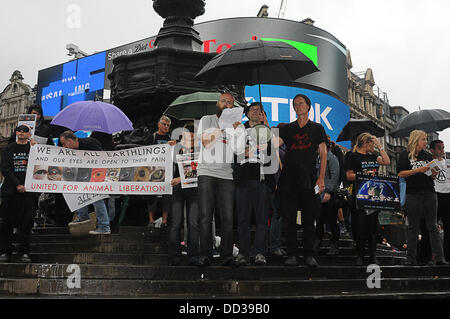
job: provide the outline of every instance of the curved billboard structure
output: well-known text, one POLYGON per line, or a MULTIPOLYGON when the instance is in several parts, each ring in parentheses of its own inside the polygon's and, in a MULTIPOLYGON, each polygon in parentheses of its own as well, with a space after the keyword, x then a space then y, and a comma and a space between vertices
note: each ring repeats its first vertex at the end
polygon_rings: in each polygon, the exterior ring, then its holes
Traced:
MULTIPOLYGON (((332 138, 338 134, 350 117, 348 108, 344 111, 347 99, 348 89, 346 59, 346 48, 341 42, 328 32, 314 26, 295 21, 271 18, 251 18, 231 18, 211 21, 195 24, 194 28, 199 32, 203 41, 202 50, 206 53, 215 52, 219 53, 237 43, 261 39, 269 41, 283 41, 295 47, 310 58, 316 65, 320 71, 304 77, 292 83, 292 89, 279 87, 265 88, 262 93, 266 99, 264 106, 270 116, 269 122, 275 125, 281 121, 288 121, 292 119, 292 110, 288 111, 288 116, 283 115, 285 111, 275 112, 274 99, 281 99, 277 106, 281 106, 294 97, 292 93, 300 88, 311 90, 305 93, 311 96, 312 102, 320 105, 320 111, 315 111, 315 121, 320 121, 325 127, 332 138), (338 110, 339 121, 332 125, 334 112, 338 110), (327 113, 327 107, 333 109, 327 113)), ((91 56, 39 71, 37 99, 41 102, 45 115, 53 116, 66 106, 74 102, 99 97, 108 98, 110 85, 107 75, 112 71, 114 58, 125 55, 132 55, 150 51, 155 49, 154 43, 156 36, 148 38, 95 54, 91 56)), ((246 88, 247 101, 253 94, 252 88, 246 88)))

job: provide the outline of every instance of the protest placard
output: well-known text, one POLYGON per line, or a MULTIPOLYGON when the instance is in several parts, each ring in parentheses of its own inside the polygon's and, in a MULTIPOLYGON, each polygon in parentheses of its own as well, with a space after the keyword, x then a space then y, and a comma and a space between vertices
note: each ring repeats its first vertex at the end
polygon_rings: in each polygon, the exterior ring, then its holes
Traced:
POLYGON ((19 114, 18 117, 18 126, 23 125, 30 127, 31 131, 31 137, 29 138, 33 138, 34 136, 36 124, 36 114, 19 114))
POLYGON ((172 194, 172 188, 170 183, 173 177, 173 166, 172 157, 173 147, 167 144, 161 144, 116 151, 85 151, 45 145, 35 145, 31 147, 29 157, 25 185, 28 192, 60 193, 70 193, 75 194, 86 193, 134 195, 151 195, 172 194))
POLYGON ((109 195, 101 194, 91 194, 85 193, 83 194, 63 194, 63 196, 71 212, 73 212, 81 208, 89 205, 100 200, 102 200, 110 197, 109 195))
POLYGON ((192 154, 185 154, 177 155, 176 157, 178 165, 181 181, 181 186, 183 189, 188 188, 193 188, 198 186, 197 183, 198 178, 197 173, 197 169, 198 163, 199 153, 194 153, 192 154))
POLYGON ((369 209, 392 210, 400 211, 400 191, 399 180, 397 176, 379 176, 365 175, 358 173, 356 177, 355 185, 356 195, 356 205, 357 209, 369 209))

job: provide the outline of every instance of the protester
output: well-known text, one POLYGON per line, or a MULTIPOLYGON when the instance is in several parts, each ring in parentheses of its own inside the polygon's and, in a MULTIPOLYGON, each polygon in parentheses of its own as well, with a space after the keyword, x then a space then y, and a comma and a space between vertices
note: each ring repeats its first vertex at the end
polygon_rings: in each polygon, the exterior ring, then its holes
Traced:
POLYGON ((439 167, 439 171, 434 180, 435 189, 438 201, 438 219, 441 219, 444 233, 443 247, 445 259, 450 261, 450 166, 445 158, 445 146, 443 141, 439 140, 435 140, 430 143, 430 149, 434 159, 437 163, 439 167))
MULTIPOLYGON (((316 245, 319 250, 324 234, 324 226, 329 225, 332 235, 330 243, 330 247, 327 255, 333 256, 339 254, 339 241, 340 231, 337 218, 338 209, 334 203, 334 196, 339 184, 340 168, 338 159, 334 154, 330 152, 330 144, 327 140, 327 167, 325 177, 325 188, 324 192, 320 194, 321 206, 321 210, 316 227, 317 245, 316 245)), ((320 167, 320 158, 318 158, 318 170, 320 167)))
MULTIPOLYGON (((189 260, 189 264, 194 265, 198 265, 200 243, 199 238, 199 211, 197 187, 182 189, 180 174, 184 174, 184 172, 180 172, 176 160, 174 162, 174 174, 171 183, 173 187, 173 192, 171 200, 172 207, 168 216, 168 237, 169 259, 169 265, 176 266, 181 264, 181 243, 180 232, 183 227, 183 222, 184 208, 186 208, 187 240, 187 253, 189 260)), ((179 144, 179 149, 178 154, 189 154, 193 161, 195 152, 194 135, 194 127, 193 123, 186 123, 183 128, 186 130, 182 133, 182 138, 179 144)))
POLYGON ((283 220, 285 224, 288 257, 285 262, 285 266, 298 266, 298 261, 296 256, 297 246, 297 234, 296 229, 297 211, 301 208, 302 216, 304 254, 306 258, 306 265, 317 268, 318 264, 314 256, 315 228, 313 223, 316 219, 319 206, 318 193, 322 193, 325 188, 325 176, 327 152, 325 131, 322 125, 309 120, 308 114, 311 107, 311 101, 307 96, 300 94, 294 97, 293 107, 299 119, 285 126, 280 128, 278 141, 274 140, 280 146, 285 143, 287 147, 285 162, 279 181, 277 191, 280 195, 283 220), (321 161, 319 177, 317 177, 316 163, 317 151, 319 151, 321 161))
POLYGON ((352 151, 346 158, 345 163, 346 177, 349 182, 353 182, 353 196, 354 200, 352 214, 352 227, 354 239, 356 243, 357 256, 356 265, 360 266, 363 264, 364 250, 364 244, 367 239, 370 259, 370 264, 379 264, 376 257, 377 233, 377 226, 379 210, 367 209, 356 209, 356 191, 355 182, 357 173, 374 176, 378 175, 380 165, 389 165, 390 161, 389 157, 382 147, 377 138, 368 133, 362 133, 357 137, 356 144, 352 151), (378 155, 375 151, 375 146, 378 150, 378 155))
MULTIPOLYGON (((286 150, 286 144, 282 144, 277 151, 277 154, 279 163, 279 167, 277 172, 274 176, 275 188, 273 193, 269 194, 268 198, 269 202, 269 207, 272 212, 270 219, 269 234, 269 246, 268 248, 269 252, 275 256, 280 257, 286 256, 287 252, 282 248, 281 236, 282 232, 282 224, 283 226, 282 218, 280 212, 281 207, 280 202, 280 197, 279 192, 276 191, 285 158, 286 150)), ((287 123, 279 123, 276 128, 280 128, 287 125, 287 123)))
MULTIPOLYGON (((249 140, 245 149, 245 155, 241 162, 237 161, 234 171, 236 210, 238 221, 239 243, 239 254, 235 261, 240 265, 248 265, 250 261, 250 253, 251 249, 250 234, 252 211, 254 213, 256 224, 256 230, 254 242, 255 265, 266 265, 267 242, 268 232, 268 198, 275 188, 273 175, 265 175, 261 172, 264 159, 259 153, 261 147, 265 147, 265 150, 270 149, 270 145, 256 145, 257 141, 253 141, 250 135, 250 130, 256 125, 261 124, 264 120, 264 111, 261 102, 254 102, 245 110, 246 116, 250 119, 243 125, 247 129, 249 140)), ((262 153, 268 153, 261 149, 262 153)))
POLYGON ((432 155, 425 150, 427 146, 427 135, 424 131, 416 130, 411 132, 408 143, 408 149, 400 154, 399 160, 397 166, 398 176, 406 179, 406 209, 408 225, 407 260, 405 265, 417 265, 417 250, 418 230, 421 218, 424 218, 430 235, 430 239, 433 257, 430 263, 439 265, 448 264, 445 260, 441 240, 438 232, 437 221, 437 197, 435 191, 433 178, 437 176, 437 170, 431 168, 429 163, 433 160, 432 155))
MULTIPOLYGON (((72 149, 85 150, 102 151, 102 147, 99 141, 91 137, 79 139, 72 131, 66 131, 61 133, 59 139, 63 147, 72 149)), ((100 200, 93 203, 97 219, 97 229, 89 232, 89 234, 96 235, 104 235, 111 234, 110 226, 110 222, 106 206, 104 200, 100 200)), ((69 223, 69 226, 75 226, 85 224, 90 222, 88 207, 88 205, 77 210, 77 218, 73 222, 69 223)))
POLYGON ((2 150, 1 170, 4 177, 4 181, 1 190, 2 201, 0 212, 1 221, 0 230, 0 262, 5 262, 10 261, 13 248, 12 242, 13 236, 13 228, 17 225, 19 230, 18 243, 19 241, 18 256, 19 262, 31 262, 30 253, 31 232, 33 225, 34 209, 34 198, 31 193, 27 192, 24 185, 29 156, 31 131, 29 126, 24 125, 16 127, 15 132, 18 141, 11 143, 2 150))
MULTIPOLYGON (((167 227, 167 220, 168 214, 170 207, 170 195, 162 195, 154 196, 148 195, 150 196, 146 196, 147 201, 147 205, 149 217, 149 224, 150 228, 155 226, 155 221, 154 214, 158 206, 158 202, 161 202, 162 210, 162 227, 167 227)), ((158 130, 151 135, 151 140, 148 145, 164 144, 168 144, 172 146, 176 145, 176 141, 171 139, 169 134, 171 122, 170 118, 164 115, 160 119, 158 123, 158 130)))
MULTIPOLYGON (((103 151, 110 151, 114 150, 115 147, 112 134, 105 133, 103 132, 93 131, 90 137, 95 139, 100 142, 103 151)), ((105 200, 107 205, 108 216, 110 221, 110 226, 113 225, 116 215, 116 199, 119 197, 116 195, 110 195, 108 196, 110 197, 105 200)))
POLYGON ((38 105, 34 105, 29 108, 29 114, 36 114, 36 123, 34 135, 34 138, 38 143, 42 143, 40 141, 46 140, 46 144, 49 145, 54 145, 52 133, 50 126, 44 121, 43 110, 41 106, 38 105))
POLYGON ((217 110, 216 114, 201 117, 198 133, 201 143, 200 156, 198 168, 198 191, 200 211, 200 253, 199 266, 210 266, 213 255, 212 230, 212 218, 214 210, 217 206, 220 217, 221 240, 220 253, 223 265, 234 266, 233 249, 233 219, 234 197, 234 187, 232 171, 232 165, 235 152, 241 153, 245 145, 245 130, 241 122, 235 122, 232 128, 221 129, 218 124, 224 108, 232 108, 234 104, 234 96, 229 93, 223 93, 217 103, 217 110))

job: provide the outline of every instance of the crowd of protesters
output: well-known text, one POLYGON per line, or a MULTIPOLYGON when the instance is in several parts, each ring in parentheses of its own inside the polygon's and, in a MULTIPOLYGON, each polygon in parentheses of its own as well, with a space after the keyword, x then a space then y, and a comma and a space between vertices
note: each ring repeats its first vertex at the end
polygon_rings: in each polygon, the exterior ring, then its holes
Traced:
MULTIPOLYGON (((355 203, 355 182, 357 174, 377 176, 381 165, 390 165, 390 159, 377 138, 366 132, 358 136, 352 149, 344 155, 341 149, 325 133, 323 126, 310 120, 311 101, 307 96, 300 94, 294 97, 292 106, 297 116, 296 122, 278 124, 278 134, 260 143, 250 136, 253 128, 269 127, 262 103, 255 102, 245 108, 247 123, 235 122, 230 128, 220 129, 219 120, 224 110, 234 106, 234 96, 224 92, 217 101, 217 114, 203 116, 196 128, 193 122, 184 123, 181 138, 170 136, 171 119, 165 116, 160 117, 157 130, 147 142, 148 145, 166 143, 176 147, 177 154, 184 154, 194 159, 194 154, 200 153, 197 170, 198 187, 182 188, 180 173, 174 161, 172 195, 147 196, 145 202, 150 227, 155 227, 155 213, 160 202, 162 210, 162 228, 167 229, 169 265, 176 266, 182 264, 182 232, 190 265, 209 266, 213 262, 215 243, 215 215, 220 223, 221 242, 220 247, 221 266, 267 265, 267 255, 283 257, 285 266, 299 266, 298 256, 303 255, 305 264, 310 267, 320 266, 316 258, 319 253, 326 227, 331 231, 330 245, 326 255, 333 256, 339 255, 339 239, 343 228, 350 228, 356 247, 355 265, 363 266, 366 246, 370 264, 378 264, 376 253, 379 209, 357 209, 355 203), (300 218, 303 231, 302 254, 298 248, 297 231, 300 218), (255 224, 255 234, 251 236, 252 220, 255 224), (233 237, 236 222, 238 238, 233 237), (234 254, 235 241, 240 253, 234 254), (219 160, 207 157, 222 155, 219 160)), ((418 233, 422 233, 422 238, 429 238, 430 254, 429 265, 446 265, 450 250, 450 179, 442 141, 433 141, 430 146, 431 154, 427 149, 427 133, 414 130, 409 137, 408 150, 400 154, 397 169, 398 176, 406 182, 406 205, 404 209, 408 224, 406 265, 417 265, 418 233), (442 221, 444 232, 443 243, 438 231, 438 217, 442 221), (434 160, 436 166, 431 168, 430 163, 434 160), (421 230, 421 223, 427 226, 421 230)), ((12 251, 13 228, 17 226, 19 233, 18 259, 23 262, 30 262, 30 242, 37 196, 27 192, 24 183, 30 145, 34 143, 28 126, 21 125, 16 128, 14 137, 2 151, 1 168, 4 179, 1 191, 2 200, 0 210, 0 262, 10 261, 12 251)), ((71 130, 59 134, 59 145, 67 148, 86 150, 110 150, 114 148, 111 135, 95 132, 88 138, 78 138, 71 130)), ((115 195, 106 201, 100 200, 94 204, 98 229, 89 232, 93 235, 111 235, 111 222, 115 217, 115 195)), ((42 109, 36 105, 29 110, 37 116, 36 135, 46 139, 48 144, 53 144, 49 127, 43 122, 42 109)), ((82 225, 90 221, 87 206, 78 210, 70 226, 82 225)))

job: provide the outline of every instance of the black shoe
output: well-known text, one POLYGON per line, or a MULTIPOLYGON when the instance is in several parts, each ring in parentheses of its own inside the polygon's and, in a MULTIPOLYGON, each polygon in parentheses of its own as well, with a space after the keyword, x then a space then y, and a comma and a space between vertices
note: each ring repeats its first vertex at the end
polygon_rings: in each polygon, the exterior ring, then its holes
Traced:
POLYGON ((235 267, 236 265, 234 258, 232 257, 233 256, 229 257, 223 260, 221 264, 223 266, 235 267))
POLYGON ((363 264, 363 257, 359 256, 356 258, 356 263, 355 261, 356 266, 362 266, 363 264))
POLYGON ((6 254, 8 253, 4 253, 0 255, 0 263, 5 263, 10 261, 10 255, 6 254))
POLYGON ((430 261, 427 265, 430 266, 441 265, 439 266, 444 265, 448 265, 449 263, 444 260, 437 261, 433 261, 434 260, 430 261))
POLYGON ((197 266, 204 267, 206 267, 210 265, 211 263, 208 257, 204 256, 203 256, 198 259, 197 266))
POLYGON ((284 264, 285 266, 289 266, 294 267, 299 265, 299 263, 296 257, 297 256, 291 256, 287 258, 284 264))
POLYGON ((307 256, 305 262, 308 267, 313 267, 315 268, 319 266, 319 265, 315 258, 311 256, 307 256))
POLYGON ((21 255, 18 259, 19 262, 26 263, 31 263, 31 259, 28 254, 25 254, 21 255))

